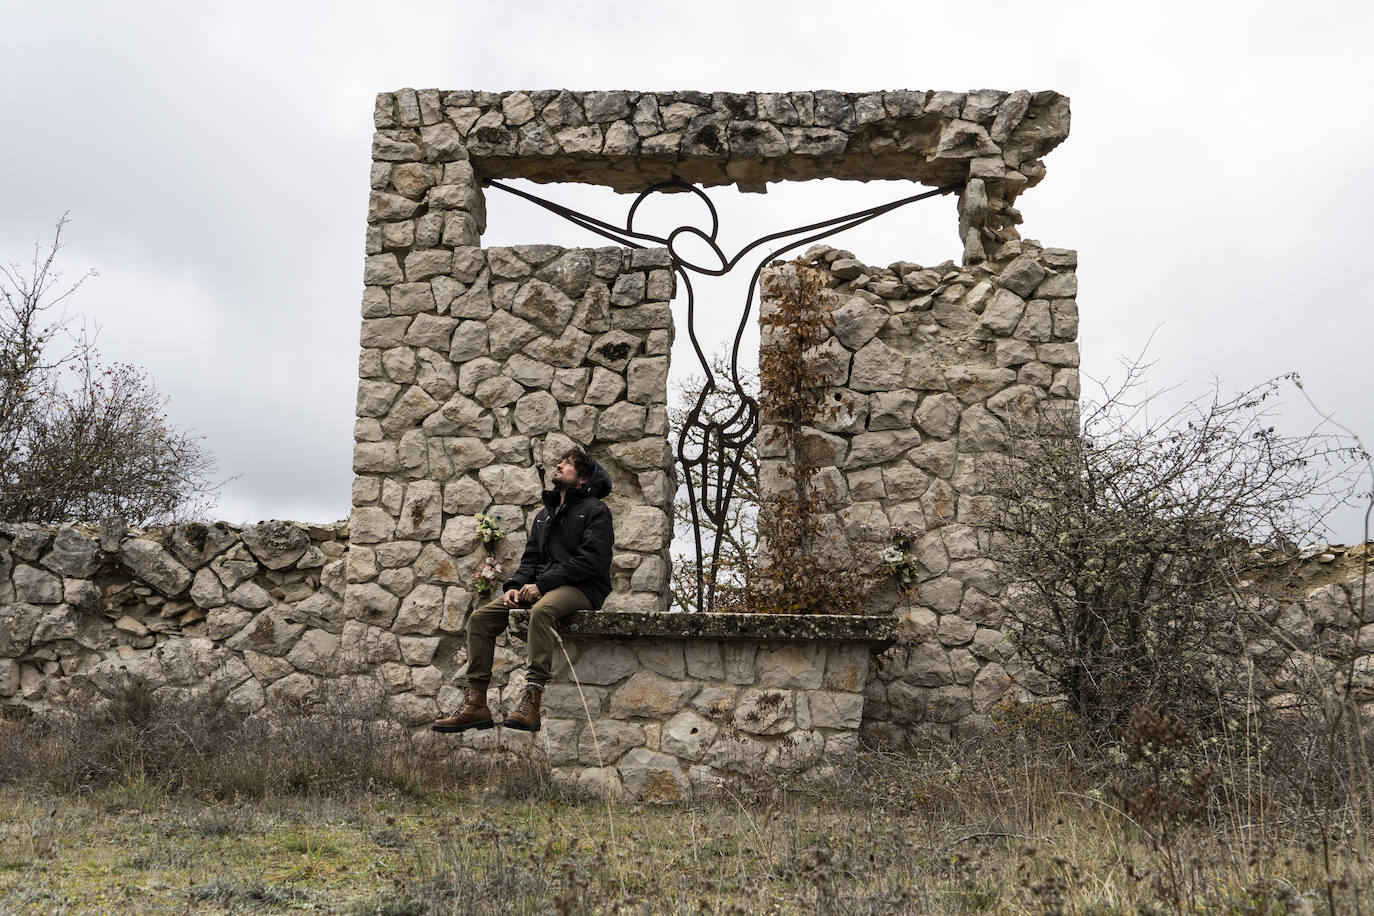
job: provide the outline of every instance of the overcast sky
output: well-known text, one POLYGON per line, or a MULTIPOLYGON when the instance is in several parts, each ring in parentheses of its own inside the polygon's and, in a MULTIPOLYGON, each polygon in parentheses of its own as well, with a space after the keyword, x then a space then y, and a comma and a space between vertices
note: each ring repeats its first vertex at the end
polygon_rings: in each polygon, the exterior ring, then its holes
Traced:
MULTIPOLYGON (((1021 198, 1025 237, 1078 250, 1084 374, 1102 378, 1153 334, 1151 383, 1180 395, 1205 393, 1215 377, 1236 388, 1296 370, 1319 405, 1374 445, 1369 366, 1374 320, 1368 277, 1374 206, 1374 125, 1368 45, 1374 6, 1355 2, 1049 2, 649 3, 578 2, 80 3, 0 0, 0 88, 5 128, 0 150, 0 257, 23 259, 63 212, 71 213, 62 260, 71 276, 97 269, 72 306, 99 326, 103 355, 143 366, 170 399, 172 419, 203 434, 227 478, 215 516, 236 522, 271 517, 330 522, 347 514, 373 95, 396 88, 729 90, 1056 89, 1072 98, 1072 135, 1047 158, 1048 178, 1021 198)), ((765 196, 718 190, 727 244, 911 193, 902 183, 774 185, 765 196)), ((835 242, 869 263, 936 262, 959 256, 952 200, 927 201, 835 242)), ((538 219, 527 204, 490 192, 488 244, 600 244, 577 230, 538 219)), ((619 219, 626 202, 607 190, 545 185, 543 193, 619 219)), ((1293 391, 1283 425, 1298 432, 1318 419, 1293 391)), ((1336 540, 1360 538, 1357 512, 1337 519, 1336 540)), ((728 311, 738 307, 733 294, 700 292, 728 311)))

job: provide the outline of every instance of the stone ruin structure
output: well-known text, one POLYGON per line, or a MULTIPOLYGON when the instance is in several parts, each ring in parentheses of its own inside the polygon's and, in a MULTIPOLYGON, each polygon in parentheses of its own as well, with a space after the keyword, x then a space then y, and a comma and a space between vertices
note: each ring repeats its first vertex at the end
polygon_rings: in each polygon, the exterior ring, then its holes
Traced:
MULTIPOLYGON (((108 693, 135 675, 170 693, 209 689, 246 713, 280 702, 334 704, 407 727, 427 742, 427 721, 456 704, 464 617, 476 600, 473 575, 490 559, 513 568, 543 485, 539 469, 575 442, 603 463, 614 478, 615 591, 602 612, 579 614, 563 628, 568 658, 546 696, 546 727, 535 739, 493 731, 433 742, 434 753, 471 753, 535 741, 561 780, 618 796, 680 800, 734 773, 812 770, 850 751, 860 734, 895 745, 979 730, 995 704, 1029 685, 1003 633, 996 572, 985 557, 983 458, 1007 447, 1008 427, 1044 401, 1076 402, 1078 389, 1076 253, 1020 238, 1017 197, 1045 177, 1043 157, 1068 136, 1069 101, 1055 92, 454 92, 402 90, 377 97, 362 303, 352 513, 347 524, 187 525, 164 529, 5 526, 0 538, 0 704, 40 710, 81 686, 108 693), (664 248, 522 246, 483 249, 485 180, 582 181, 635 192, 667 180, 761 191, 770 182, 816 178, 905 179, 932 187, 957 186, 961 264, 867 266, 848 252, 817 245, 802 260, 827 273, 835 301, 829 337, 813 351, 841 410, 806 433, 819 458, 827 534, 845 551, 885 544, 890 524, 916 529, 917 592, 879 594, 866 617, 801 619, 665 613, 676 472, 667 436, 667 374, 676 329, 674 257, 664 248), (501 517, 505 541, 482 545, 476 514, 501 517)), ((1351 631, 1362 617, 1347 583, 1330 582, 1275 612, 1294 639, 1264 649, 1276 672, 1321 657, 1326 631, 1374 652, 1374 632, 1351 631)), ((518 622, 497 663, 500 682, 523 655, 518 622)), ((763 439, 762 486, 776 486, 782 458, 763 439)))

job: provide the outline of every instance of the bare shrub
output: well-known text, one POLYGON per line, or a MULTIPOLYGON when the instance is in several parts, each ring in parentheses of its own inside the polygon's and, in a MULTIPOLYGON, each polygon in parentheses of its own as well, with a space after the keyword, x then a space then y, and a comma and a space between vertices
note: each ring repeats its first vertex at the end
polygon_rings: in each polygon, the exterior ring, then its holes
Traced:
POLYGON ((1270 412, 1281 378, 1229 397, 1218 391, 1161 418, 1151 415, 1152 399, 1136 397, 1142 366, 1129 365, 1125 383, 1098 403, 1084 403, 1081 416, 1061 404, 1045 407, 1019 434, 1015 451, 994 463, 992 489, 997 498, 990 555, 1001 564, 1007 586, 1005 606, 1021 657, 1049 679, 1091 731, 1108 738, 1138 706, 1167 710, 1191 724, 1235 715, 1245 696, 1222 685, 1243 685, 1244 647, 1267 624, 1240 598, 1254 572, 1268 563, 1260 544, 1280 549, 1310 539, 1332 507, 1353 498, 1354 468, 1362 453, 1355 443, 1319 431, 1287 436, 1276 429, 1270 412))
POLYGON ((64 287, 55 263, 66 218, 58 221, 52 243, 45 249, 36 244, 32 261, 26 268, 12 261, 0 266, 0 492, 0 519, 45 523, 120 516, 135 524, 159 522, 200 512, 218 487, 210 481, 215 465, 201 438, 169 425, 165 412, 166 400, 142 371, 125 363, 104 364, 85 330, 75 330, 63 310, 86 277, 64 287))

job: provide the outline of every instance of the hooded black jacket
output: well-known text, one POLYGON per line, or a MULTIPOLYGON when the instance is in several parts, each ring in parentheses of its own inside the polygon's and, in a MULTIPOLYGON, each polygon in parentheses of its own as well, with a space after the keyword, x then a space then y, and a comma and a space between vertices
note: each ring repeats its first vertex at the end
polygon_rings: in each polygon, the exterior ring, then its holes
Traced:
POLYGON ((536 516, 518 568, 504 584, 505 591, 534 582, 543 594, 564 585, 576 587, 585 594, 594 608, 600 608, 611 591, 610 570, 614 537, 610 510, 602 500, 611 490, 611 477, 599 463, 594 462, 593 473, 585 485, 566 489, 563 504, 559 505, 559 490, 545 490, 542 497, 544 506, 536 516))

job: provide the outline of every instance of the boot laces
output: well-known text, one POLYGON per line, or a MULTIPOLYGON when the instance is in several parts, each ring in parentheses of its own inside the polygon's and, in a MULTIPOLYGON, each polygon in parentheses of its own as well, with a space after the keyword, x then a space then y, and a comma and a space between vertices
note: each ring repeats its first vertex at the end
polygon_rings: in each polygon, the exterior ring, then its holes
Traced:
POLYGON ((536 691, 532 688, 526 688, 516 713, 521 716, 528 716, 532 710, 535 702, 535 695, 536 691))

